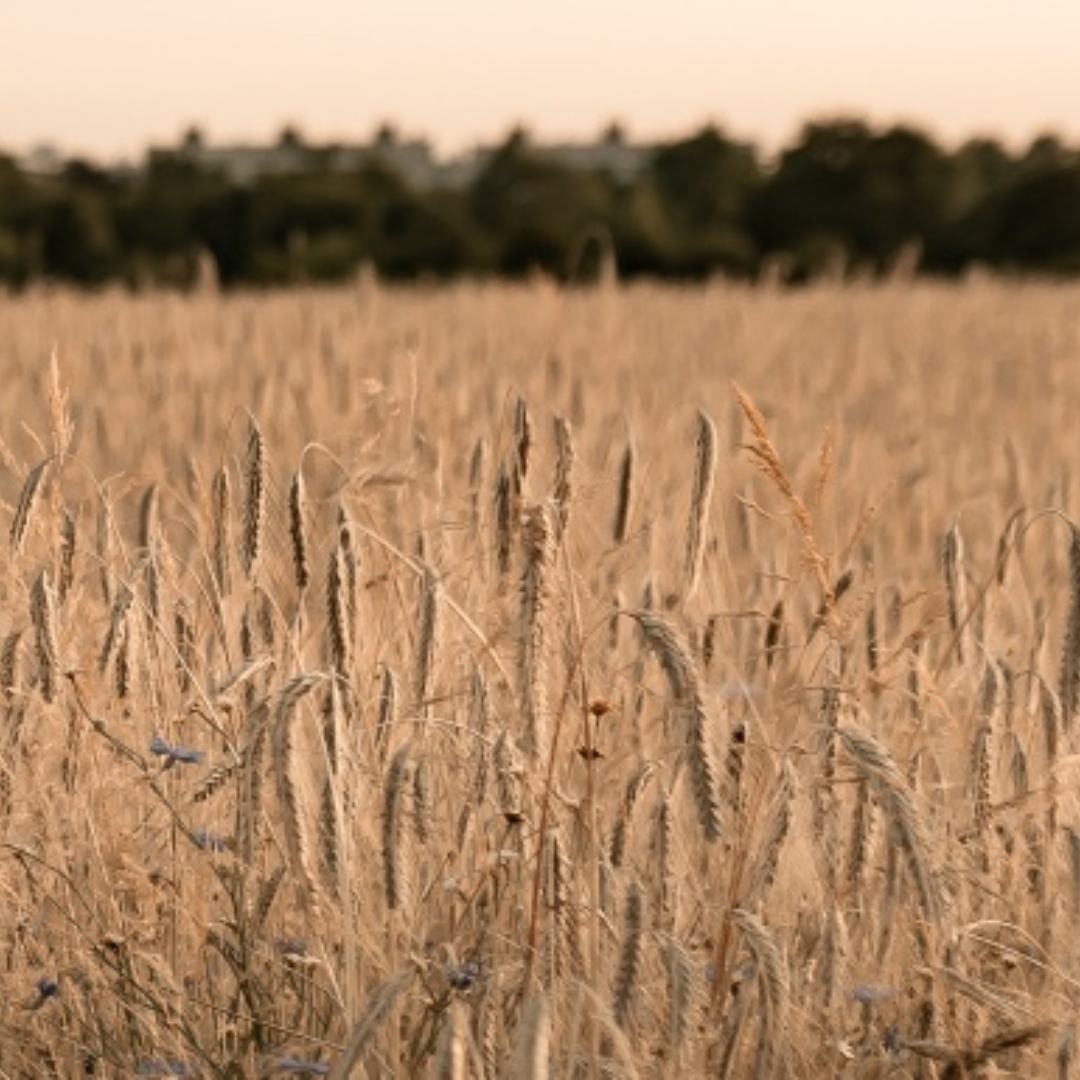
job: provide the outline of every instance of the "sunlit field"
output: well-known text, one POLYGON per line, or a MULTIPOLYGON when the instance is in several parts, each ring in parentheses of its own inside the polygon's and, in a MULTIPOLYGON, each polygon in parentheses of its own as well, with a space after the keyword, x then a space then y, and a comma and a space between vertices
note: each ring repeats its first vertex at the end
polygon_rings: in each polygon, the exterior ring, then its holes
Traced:
POLYGON ((15 1077, 641 1078, 1076 1077, 1080 997, 1080 454, 1080 286, 991 282, 820 285, 793 292, 719 284, 686 290, 636 285, 565 292, 549 282, 394 291, 367 279, 336 292, 138 297, 41 292, 0 299, 0 479, 5 553, 0 598, 0 1076, 15 1077))

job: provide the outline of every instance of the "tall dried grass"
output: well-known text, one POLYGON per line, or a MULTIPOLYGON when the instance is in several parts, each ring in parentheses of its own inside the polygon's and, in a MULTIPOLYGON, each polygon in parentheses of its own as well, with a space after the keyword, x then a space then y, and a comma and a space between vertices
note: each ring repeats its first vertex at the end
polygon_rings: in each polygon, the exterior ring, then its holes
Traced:
POLYGON ((6 409, 0 419, 0 492, 8 518, 8 559, 0 579, 0 942, 0 1072, 7 1076, 404 1077, 1075 1077, 1080 975, 1079 539, 1074 470, 1080 455, 1080 333, 1074 287, 1020 284, 821 286, 790 294, 725 285, 562 292, 548 283, 396 292, 369 282, 355 290, 258 296, 0 295, 6 409))

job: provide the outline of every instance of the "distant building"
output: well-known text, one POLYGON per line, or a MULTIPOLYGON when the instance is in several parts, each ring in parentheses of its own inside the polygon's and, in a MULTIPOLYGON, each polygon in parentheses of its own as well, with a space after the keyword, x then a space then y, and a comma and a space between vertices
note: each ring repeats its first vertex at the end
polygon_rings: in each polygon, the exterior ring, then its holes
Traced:
POLYGON ((637 180, 647 168, 654 152, 652 147, 631 144, 616 140, 608 139, 597 143, 567 143, 536 147, 536 152, 566 168, 580 171, 605 172, 621 183, 627 183, 637 180))
MULTIPOLYGON (((478 147, 448 159, 437 159, 429 142, 422 139, 402 139, 385 129, 369 144, 308 145, 295 138, 284 138, 271 145, 243 144, 209 145, 201 137, 189 133, 177 150, 153 152, 155 156, 172 155, 208 171, 218 172, 234 184, 247 185, 264 176, 295 175, 310 171, 350 172, 370 164, 379 164, 393 171, 415 190, 462 190, 471 184, 495 152, 490 148, 478 147)), ((609 137, 593 143, 530 144, 530 152, 571 170, 606 172, 622 184, 634 181, 645 171, 654 153, 653 147, 628 143, 620 137, 609 137)))
POLYGON ((206 170, 220 173, 233 183, 243 185, 249 184, 264 176, 297 174, 311 169, 311 157, 309 151, 301 145, 283 144, 267 146, 236 144, 234 145, 212 146, 203 145, 187 146, 180 152, 180 156, 206 170))
POLYGON ((384 137, 367 146, 357 145, 330 148, 327 154, 327 165, 334 171, 352 171, 370 164, 379 164, 394 172, 416 190, 427 190, 440 186, 440 165, 434 157, 431 146, 427 141, 418 139, 401 141, 384 137))
POLYGON ((66 163, 66 158, 58 148, 52 144, 43 143, 33 147, 26 153, 20 156, 17 162, 19 168, 28 175, 41 176, 55 176, 61 173, 66 163))

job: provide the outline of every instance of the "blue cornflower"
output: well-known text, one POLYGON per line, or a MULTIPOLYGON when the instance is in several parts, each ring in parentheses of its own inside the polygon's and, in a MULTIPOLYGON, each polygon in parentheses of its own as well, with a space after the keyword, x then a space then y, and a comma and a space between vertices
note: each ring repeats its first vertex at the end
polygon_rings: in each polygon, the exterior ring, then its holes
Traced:
POLYGON ((290 1057, 284 1057, 277 1060, 276 1065, 277 1071, 304 1076, 324 1076, 329 1074, 330 1070, 329 1064, 290 1057))
POLYGON ((201 829, 193 834, 193 839, 196 845, 202 850, 214 853, 220 853, 229 849, 230 841, 226 837, 206 829, 201 829))
POLYGON ((155 735, 148 749, 153 755, 166 757, 165 768, 169 768, 173 763, 178 762, 185 764, 199 764, 205 759, 205 755, 202 751, 168 743, 159 733, 155 735))
POLYGON ((468 961, 459 965, 447 964, 445 971, 447 979, 452 989, 460 991, 466 991, 472 988, 481 976, 481 968, 479 963, 475 961, 468 961))

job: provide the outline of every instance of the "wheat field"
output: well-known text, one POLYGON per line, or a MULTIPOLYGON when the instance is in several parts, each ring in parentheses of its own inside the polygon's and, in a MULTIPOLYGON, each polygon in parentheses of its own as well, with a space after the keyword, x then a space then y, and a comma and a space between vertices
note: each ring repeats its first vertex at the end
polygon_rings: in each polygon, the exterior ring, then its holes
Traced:
POLYGON ((1080 994, 1080 492, 1080 287, 1016 282, 824 284, 792 292, 719 283, 684 290, 644 284, 567 292, 547 282, 394 291, 366 278, 341 291, 179 296, 42 292, 0 299, 0 492, 8 535, 0 605, 0 1077, 565 1078, 1076 1077, 1080 994))

